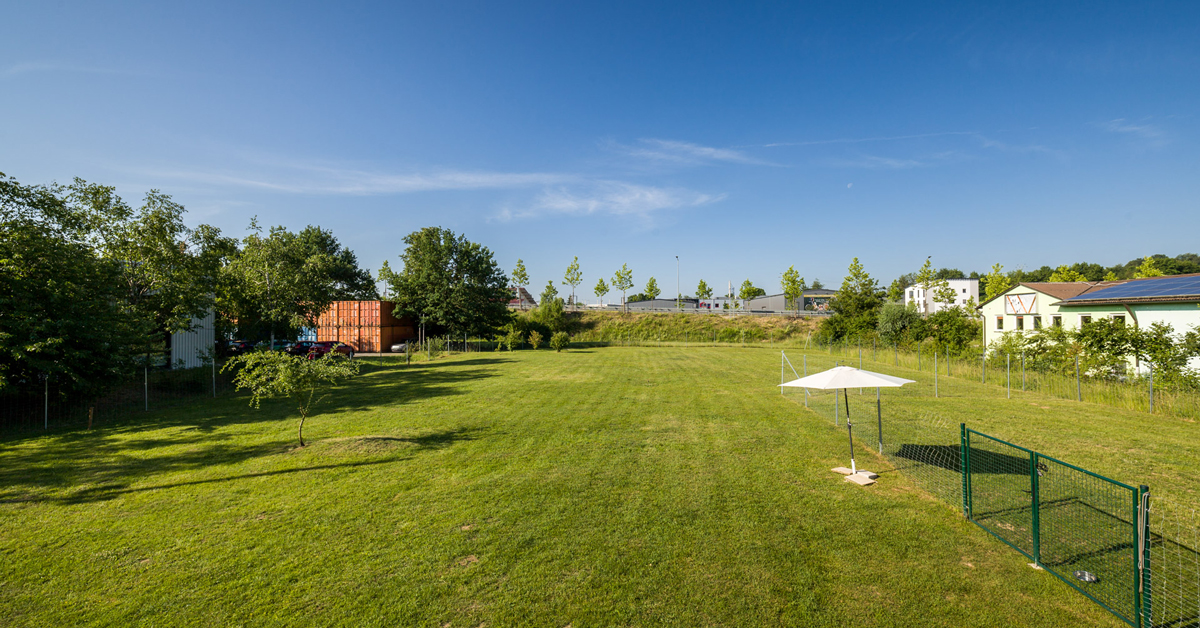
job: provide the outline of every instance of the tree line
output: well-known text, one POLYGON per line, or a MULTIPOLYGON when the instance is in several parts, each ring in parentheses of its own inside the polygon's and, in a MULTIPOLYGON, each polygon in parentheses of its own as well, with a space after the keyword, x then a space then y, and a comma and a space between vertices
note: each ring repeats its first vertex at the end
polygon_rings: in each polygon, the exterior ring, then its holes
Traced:
POLYGON ((150 190, 137 208, 121 198, 113 187, 76 179, 69 185, 26 185, 0 173, 0 363, 0 392, 39 386, 43 377, 53 377, 60 388, 88 393, 100 392, 142 366, 161 365, 172 334, 191 329, 197 320, 213 312, 217 337, 292 337, 300 326, 311 326, 334 300, 377 297, 374 280, 331 232, 312 225, 296 233, 280 226, 265 230, 252 220, 245 238, 228 237, 213 225, 186 226, 184 207, 159 190, 150 190))

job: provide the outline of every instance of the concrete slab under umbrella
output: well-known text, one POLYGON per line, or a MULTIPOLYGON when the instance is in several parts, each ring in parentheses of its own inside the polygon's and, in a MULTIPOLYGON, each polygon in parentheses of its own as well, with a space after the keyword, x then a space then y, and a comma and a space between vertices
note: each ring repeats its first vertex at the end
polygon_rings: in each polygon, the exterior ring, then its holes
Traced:
MULTIPOLYGON (((859 474, 855 462, 852 428, 848 399, 845 390, 851 388, 868 388, 899 387, 916 381, 846 366, 838 366, 831 369, 781 384, 780 387, 793 387, 810 389, 831 390, 843 389, 845 402, 851 461, 850 478, 859 474)), ((878 418, 881 423, 881 410, 878 418)))

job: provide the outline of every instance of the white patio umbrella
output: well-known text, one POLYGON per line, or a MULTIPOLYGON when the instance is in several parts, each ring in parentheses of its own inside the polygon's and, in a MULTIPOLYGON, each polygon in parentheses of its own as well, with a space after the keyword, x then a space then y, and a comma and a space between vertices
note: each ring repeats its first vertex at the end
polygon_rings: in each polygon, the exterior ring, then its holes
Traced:
MULTIPOLYGON (((779 386, 818 389, 834 389, 865 388, 899 387, 916 381, 844 366, 838 366, 831 369, 782 384, 779 386)), ((853 474, 858 474, 854 458, 853 437, 848 400, 848 396, 842 394, 846 399, 846 422, 850 440, 851 470, 853 474)))

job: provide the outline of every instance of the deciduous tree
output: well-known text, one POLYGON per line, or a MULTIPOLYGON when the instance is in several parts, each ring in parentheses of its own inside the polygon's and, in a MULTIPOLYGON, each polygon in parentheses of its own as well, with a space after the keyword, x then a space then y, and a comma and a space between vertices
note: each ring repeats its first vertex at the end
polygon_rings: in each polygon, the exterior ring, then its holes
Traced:
POLYGON ((519 258, 512 273, 512 282, 517 288, 517 297, 520 303, 521 310, 525 309, 525 301, 520 291, 528 284, 529 280, 528 274, 522 260, 519 258))
POLYGON ((623 313, 627 312, 625 297, 627 291, 633 287, 633 277, 632 270, 628 268, 624 263, 621 268, 617 270, 612 279, 612 284, 613 288, 621 290, 622 294, 622 307, 623 313))
POLYGON ((697 298, 702 299, 708 299, 712 297, 713 291, 711 287, 701 278, 697 287, 697 298))
POLYGON ((454 335, 489 336, 510 319, 507 305, 510 295, 509 283, 488 248, 439 227, 428 227, 405 236, 406 251, 401 255, 405 269, 396 275, 396 315, 408 315, 421 322, 439 325, 454 335))
POLYGON ((648 298, 648 300, 656 299, 661 293, 660 289, 655 278, 652 275, 647 281, 646 285, 643 292, 648 298))
POLYGON ((781 287, 786 299, 799 314, 802 305, 802 299, 803 293, 806 288, 805 281, 794 268, 794 266, 790 266, 789 269, 782 274, 781 283, 781 287))
POLYGON ((563 284, 571 286, 571 301, 573 308, 577 306, 575 295, 575 289, 582 281, 582 274, 578 262, 577 255, 568 267, 564 276, 564 280, 563 284))
POLYGON ((247 389, 251 395, 250 405, 257 409, 263 399, 276 398, 288 398, 295 404, 300 416, 298 436, 300 446, 304 447, 303 426, 314 405, 322 400, 332 386, 341 381, 356 376, 359 371, 359 363, 333 352, 319 358, 309 359, 277 351, 257 351, 232 358, 221 370, 234 372, 234 384, 238 390, 247 389))

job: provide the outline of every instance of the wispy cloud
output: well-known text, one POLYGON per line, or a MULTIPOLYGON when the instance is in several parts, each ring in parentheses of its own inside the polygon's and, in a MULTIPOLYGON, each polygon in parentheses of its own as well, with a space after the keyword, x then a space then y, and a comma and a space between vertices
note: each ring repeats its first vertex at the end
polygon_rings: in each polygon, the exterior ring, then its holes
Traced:
POLYGON ((864 155, 859 157, 849 158, 837 158, 824 160, 819 163, 830 166, 848 168, 883 169, 908 169, 929 166, 931 162, 914 159, 895 158, 871 155, 864 155))
POLYGON ((639 185, 626 182, 602 180, 579 186, 561 186, 544 189, 529 208, 517 210, 506 209, 498 216, 502 220, 534 217, 549 214, 591 215, 600 214, 647 217, 651 214, 663 210, 690 208, 717 202, 725 198, 724 194, 717 195, 707 194, 685 189, 639 185))
POLYGON ((276 176, 249 176, 202 170, 158 170, 143 173, 161 178, 217 185, 225 185, 299 194, 360 195, 364 196, 437 191, 518 188, 550 185, 577 180, 577 176, 551 173, 536 173, 443 170, 420 173, 392 173, 312 166, 294 166, 303 173, 286 172, 276 176))
POLYGON ((684 141, 645 138, 640 140, 634 145, 628 145, 609 143, 609 147, 630 156, 655 162, 685 165, 700 165, 721 162, 754 165, 776 165, 748 155, 741 151, 733 149, 711 147, 684 141))
POLYGON ((949 136, 963 136, 978 135, 974 131, 950 131, 918 134, 853 138, 835 138, 831 139, 787 142, 780 142, 765 144, 764 147, 777 147, 810 146, 838 144, 851 144, 875 142, 883 142, 949 136))
POLYGON ((1165 132, 1160 127, 1146 123, 1132 123, 1123 118, 1118 118, 1104 123, 1100 126, 1110 132, 1127 135, 1132 137, 1149 146, 1158 147, 1165 145, 1169 140, 1165 132))

